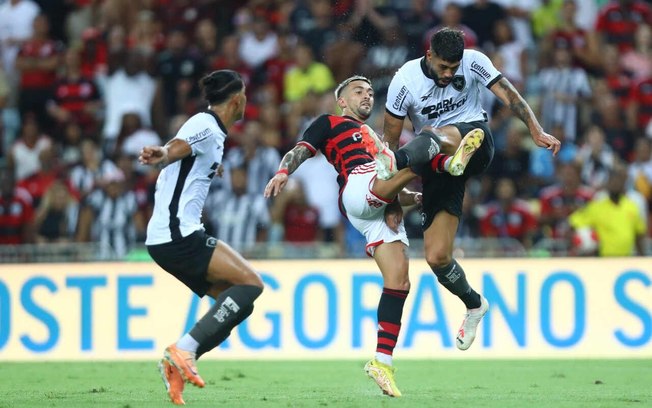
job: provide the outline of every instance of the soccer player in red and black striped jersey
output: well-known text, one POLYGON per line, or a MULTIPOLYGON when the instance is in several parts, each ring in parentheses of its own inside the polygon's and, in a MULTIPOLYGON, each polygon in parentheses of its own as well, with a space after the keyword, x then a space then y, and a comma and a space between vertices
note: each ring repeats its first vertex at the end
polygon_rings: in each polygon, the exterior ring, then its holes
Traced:
POLYGON ((439 143, 431 133, 421 134, 391 157, 390 167, 395 166, 392 179, 382 180, 379 172, 377 177, 375 158, 365 148, 371 137, 378 139, 364 122, 370 116, 374 101, 373 89, 368 79, 361 76, 354 76, 341 83, 334 92, 338 105, 342 110, 342 116, 324 114, 319 117, 310 125, 294 148, 283 157, 277 173, 268 183, 264 193, 266 197, 276 196, 285 186, 289 176, 306 160, 321 151, 338 172, 338 182, 340 186, 340 208, 355 228, 363 234, 367 240, 366 253, 374 258, 383 276, 384 286, 378 307, 378 335, 376 358, 367 363, 365 369, 387 395, 398 397, 402 394, 395 385, 392 361, 393 352, 400 331, 402 310, 410 287, 407 252, 408 241, 398 204, 411 205, 420 203, 420 194, 403 189, 416 176, 407 165, 427 164, 439 151, 439 143))

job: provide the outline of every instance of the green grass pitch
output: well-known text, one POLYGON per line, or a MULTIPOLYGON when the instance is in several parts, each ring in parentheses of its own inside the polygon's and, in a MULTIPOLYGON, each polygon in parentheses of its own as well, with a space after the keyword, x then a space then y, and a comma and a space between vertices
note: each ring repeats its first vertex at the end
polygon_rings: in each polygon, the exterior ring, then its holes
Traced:
MULTIPOLYGON (((187 386, 184 396, 187 406, 192 407, 448 407, 500 408, 517 407, 586 408, 652 407, 652 360, 430 360, 422 361, 397 359, 397 383, 404 396, 398 399, 382 396, 378 388, 363 372, 363 361, 200 361, 198 367, 207 384, 203 390, 187 386)), ((172 407, 167 398, 154 361, 142 362, 103 362, 1 363, 0 368, 0 408, 97 407, 137 408, 144 407, 172 407)))

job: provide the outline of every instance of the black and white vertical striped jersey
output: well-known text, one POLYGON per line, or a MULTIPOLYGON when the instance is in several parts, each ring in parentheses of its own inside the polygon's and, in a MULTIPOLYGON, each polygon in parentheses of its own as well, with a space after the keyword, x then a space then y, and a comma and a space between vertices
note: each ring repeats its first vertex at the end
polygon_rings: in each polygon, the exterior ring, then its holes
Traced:
POLYGON ((190 146, 192 150, 191 155, 169 165, 161 171, 157 181, 153 214, 148 224, 146 245, 156 245, 179 240, 198 230, 204 229, 201 219, 202 212, 211 182, 222 159, 224 150, 224 143, 227 136, 227 130, 217 115, 210 111, 203 111, 192 116, 180 129, 175 138, 185 140, 190 146))

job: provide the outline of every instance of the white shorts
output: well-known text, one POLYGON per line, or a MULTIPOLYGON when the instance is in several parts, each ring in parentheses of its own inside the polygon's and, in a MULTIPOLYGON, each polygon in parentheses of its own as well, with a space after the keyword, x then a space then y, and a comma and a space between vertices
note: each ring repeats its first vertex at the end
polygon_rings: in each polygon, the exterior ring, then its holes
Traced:
POLYGON ((409 247, 409 243, 403 222, 400 223, 398 233, 391 230, 385 222, 384 215, 385 208, 391 201, 378 196, 371 191, 374 179, 376 178, 375 163, 371 162, 357 167, 350 174, 342 194, 342 203, 348 219, 351 223, 366 239, 366 254, 372 258, 376 247, 383 243, 400 241, 409 247))

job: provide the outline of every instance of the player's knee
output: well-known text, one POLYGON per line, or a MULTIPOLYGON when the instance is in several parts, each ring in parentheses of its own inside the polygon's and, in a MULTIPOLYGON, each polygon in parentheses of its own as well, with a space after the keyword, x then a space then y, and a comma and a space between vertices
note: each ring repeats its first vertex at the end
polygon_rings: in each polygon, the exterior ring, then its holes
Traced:
POLYGON ((435 249, 426 252, 426 261, 431 268, 441 267, 450 264, 452 261, 452 255, 447 251, 443 249, 435 249))
POLYGON ((409 291, 411 285, 408 276, 401 276, 399 277, 393 277, 385 280, 383 284, 385 288, 397 290, 409 291))
POLYGON ((264 288, 264 284, 261 277, 258 273, 254 271, 250 271, 250 272, 246 274, 246 278, 244 284, 259 287, 262 293, 262 291, 264 288))

